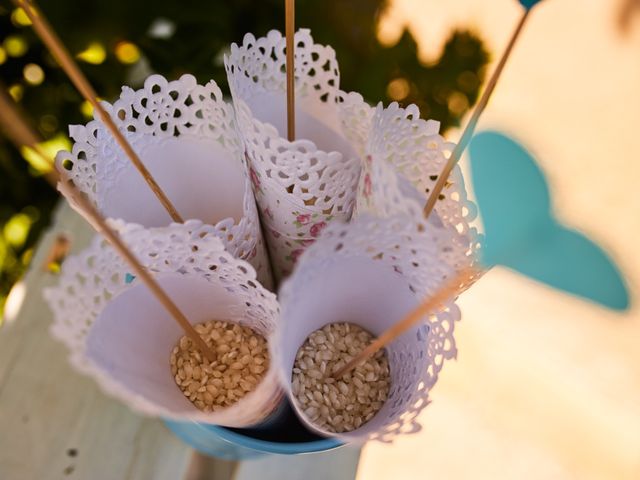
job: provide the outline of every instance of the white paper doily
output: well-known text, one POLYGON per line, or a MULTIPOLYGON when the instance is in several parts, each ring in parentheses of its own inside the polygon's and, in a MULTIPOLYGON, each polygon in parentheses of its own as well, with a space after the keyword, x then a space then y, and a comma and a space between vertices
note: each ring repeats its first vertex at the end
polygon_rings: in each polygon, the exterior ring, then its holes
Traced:
MULTIPOLYGON (((404 217, 405 221, 416 226, 424 223, 423 207, 454 145, 446 141, 438 134, 439 122, 420 119, 418 107, 411 105, 404 110, 394 102, 385 109, 380 103, 375 111, 360 183, 354 216, 373 215, 382 218, 398 216, 404 217)), ((455 230, 459 235, 452 234, 452 250, 465 253, 464 261, 449 263, 457 270, 478 265, 478 255, 482 239, 472 223, 477 214, 477 207, 467 196, 461 169, 456 165, 428 221, 436 225, 455 230)), ((468 288, 480 277, 478 273, 462 285, 462 291, 468 288)))
MULTIPOLYGON (((237 257, 249 260, 259 269, 260 278, 266 282, 270 276, 269 263, 264 250, 256 206, 235 125, 233 108, 223 100, 221 91, 213 81, 204 86, 198 85, 192 75, 184 75, 174 82, 157 75, 146 78, 144 87, 136 91, 124 86, 121 96, 113 105, 102 103, 184 219, 195 218, 212 225, 211 231, 222 239, 228 251, 237 257)), ((146 183, 100 120, 96 119, 85 126, 70 126, 70 134, 75 141, 71 152, 60 152, 56 158, 56 165, 64 179, 69 179, 85 193, 103 215, 150 227, 163 227, 172 221, 146 183)))
POLYGON ((230 54, 225 60, 227 74, 256 197, 264 226, 281 235, 269 238, 269 248, 276 277, 280 278, 293 267, 293 250, 277 238, 287 238, 308 241, 313 239, 306 225, 296 225, 295 218, 307 214, 321 216, 317 221, 327 223, 336 219, 348 220, 352 213, 365 145, 373 111, 357 93, 346 93, 340 90, 338 65, 332 48, 315 44, 308 30, 300 30, 295 34, 296 104, 296 141, 290 142, 284 137, 286 128, 285 39, 278 31, 271 31, 264 37, 256 39, 253 35, 247 34, 242 45, 232 45, 230 54))
MULTIPOLYGON (((423 207, 443 168, 455 144, 445 141, 439 134, 439 122, 421 119, 418 107, 413 104, 404 109, 394 102, 384 109, 381 103, 376 107, 367 149, 367 160, 359 188, 359 204, 358 209, 376 214, 379 208, 406 211, 408 207, 399 205, 402 201, 392 195, 385 194, 385 189, 399 189, 405 197, 409 196, 423 207), (404 183, 405 178, 417 191, 412 194, 404 183), (362 202, 363 197, 376 197, 368 202, 362 202), (390 178, 393 173, 402 177, 397 180, 390 178), (366 203, 374 205, 366 209, 366 203), (392 187, 397 183, 398 187, 392 187)), ((462 233, 469 232, 471 223, 477 215, 477 207, 467 197, 462 174, 457 165, 449 176, 449 181, 436 204, 435 209, 445 225, 455 226, 462 233)))
MULTIPOLYGON (((461 237, 455 229, 439 227, 432 222, 428 225, 417 226, 402 216, 379 218, 364 215, 348 224, 334 223, 327 227, 319 239, 303 253, 294 272, 281 288, 280 295, 282 317, 273 346, 273 358, 278 363, 280 376, 294 405, 291 389, 291 373, 296 351, 310 333, 325 324, 340 321, 353 321, 377 335, 399 320, 455 272, 455 265, 470 263, 465 248, 456 248, 455 236, 461 237)), ((455 358, 454 322, 460 319, 460 312, 452 299, 445 308, 396 340, 388 348, 392 379, 390 395, 382 410, 369 422, 354 431, 337 435, 346 441, 359 442, 370 440, 391 441, 395 435, 420 430, 416 417, 427 404, 429 391, 436 381, 445 359, 455 358)), ((309 428, 329 436, 305 420, 304 414, 298 413, 309 428)))
MULTIPOLYGON (((102 238, 96 237, 89 248, 64 262, 58 285, 44 290, 44 295, 54 315, 51 333, 69 348, 71 364, 78 370, 93 377, 104 390, 143 414, 232 426, 247 426, 260 421, 276 407, 282 395, 274 367, 269 370, 257 388, 232 407, 219 412, 205 413, 198 410, 182 394, 174 382, 169 369, 169 356, 172 348, 183 333, 144 285, 138 281, 118 254, 102 238)), ((270 342, 279 316, 279 307, 275 295, 261 286, 251 265, 230 255, 217 237, 206 235, 201 238, 198 228, 184 224, 167 233, 120 222, 110 222, 142 264, 153 274, 193 324, 217 317, 250 326, 265 336, 270 342)))

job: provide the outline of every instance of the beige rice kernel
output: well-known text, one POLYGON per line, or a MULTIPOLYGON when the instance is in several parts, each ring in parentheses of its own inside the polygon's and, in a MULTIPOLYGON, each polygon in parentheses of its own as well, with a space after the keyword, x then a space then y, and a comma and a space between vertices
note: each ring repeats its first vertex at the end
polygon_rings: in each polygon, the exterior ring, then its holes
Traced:
POLYGON ((216 354, 216 359, 212 362, 202 356, 190 339, 185 336, 181 337, 171 352, 169 366, 176 383, 184 395, 199 409, 206 412, 212 412, 230 406, 255 389, 262 379, 269 366, 268 350, 265 338, 250 328, 228 322, 210 321, 193 326, 195 329, 216 354))
POLYGON ((293 392, 296 403, 310 420, 319 427, 335 433, 348 432, 360 427, 373 418, 387 400, 391 385, 389 365, 386 350, 380 350, 372 357, 338 379, 331 378, 330 374, 344 365, 368 345, 374 339, 371 334, 358 325, 345 323, 333 323, 325 326, 311 334, 297 352, 292 373, 293 392))

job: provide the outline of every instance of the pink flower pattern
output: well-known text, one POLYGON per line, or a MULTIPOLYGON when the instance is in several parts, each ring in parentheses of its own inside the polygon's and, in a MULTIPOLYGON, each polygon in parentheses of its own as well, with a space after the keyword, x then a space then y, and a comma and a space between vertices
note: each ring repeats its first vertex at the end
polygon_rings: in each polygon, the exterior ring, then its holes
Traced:
MULTIPOLYGON (((335 218, 331 215, 326 215, 322 213, 309 213, 306 211, 292 211, 289 213, 290 223, 283 219, 283 231, 279 227, 266 225, 265 232, 273 239, 278 239, 278 252, 270 252, 274 255, 279 258, 276 262, 276 269, 280 271, 281 278, 286 277, 304 251, 313 244, 320 235, 323 229, 335 218), (290 229, 286 227, 294 227, 290 229)), ((267 217, 273 220, 276 215, 267 208, 262 210, 261 218, 266 219, 267 217)))
POLYGON ((307 224, 310 220, 311 219, 311 215, 309 214, 301 214, 296 217, 297 222, 298 222, 302 225, 303 225, 307 224))
POLYGON ((249 168, 249 173, 251 182, 255 190, 260 190, 260 179, 259 177, 253 168, 249 168))
POLYGON ((291 252, 291 258, 294 263, 297 262, 297 261, 300 256, 304 251, 304 249, 296 249, 291 252))
POLYGON ((363 193, 365 198, 369 198, 372 192, 372 183, 371 178, 369 173, 366 173, 364 177, 364 189, 363 193))
POLYGON ((315 238, 317 238, 320 234, 323 229, 327 226, 327 222, 321 221, 311 226, 310 231, 310 235, 315 238))

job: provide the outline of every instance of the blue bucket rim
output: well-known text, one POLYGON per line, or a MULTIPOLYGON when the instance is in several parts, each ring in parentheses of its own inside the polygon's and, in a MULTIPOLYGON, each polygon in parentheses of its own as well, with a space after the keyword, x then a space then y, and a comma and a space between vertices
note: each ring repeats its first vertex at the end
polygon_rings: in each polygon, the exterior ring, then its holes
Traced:
POLYGON ((221 426, 192 422, 193 425, 212 432, 232 444, 266 453, 283 454, 296 454, 315 453, 323 451, 328 451, 342 446, 345 444, 334 438, 325 438, 304 442, 275 442, 266 440, 262 440, 233 431, 221 426))

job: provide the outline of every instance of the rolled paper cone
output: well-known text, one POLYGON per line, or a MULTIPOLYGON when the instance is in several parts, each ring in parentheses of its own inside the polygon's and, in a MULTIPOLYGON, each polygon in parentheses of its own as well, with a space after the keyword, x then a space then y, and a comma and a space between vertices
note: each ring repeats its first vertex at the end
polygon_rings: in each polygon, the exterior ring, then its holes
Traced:
POLYGON ((233 234, 233 223, 230 218, 214 226, 198 220, 188 220, 183 223, 173 223, 165 227, 145 228, 141 225, 125 222, 121 220, 110 220, 111 227, 116 231, 122 234, 126 232, 129 237, 129 246, 136 248, 140 252, 147 252, 154 249, 152 238, 170 238, 178 235, 188 241, 192 239, 203 238, 208 236, 221 237, 227 241, 225 248, 229 249, 228 242, 234 241, 235 257, 250 263, 256 271, 258 281, 267 289, 272 290, 273 286, 273 279, 265 245, 261 234, 256 245, 252 239, 243 238, 229 239, 233 234), (225 232, 229 232, 226 237, 225 232))
MULTIPOLYGON (((283 396, 274 372, 273 361, 256 389, 227 409, 212 413, 201 412, 184 397, 171 374, 170 355, 182 332, 156 299, 129 271, 128 266, 104 240, 96 237, 90 247, 65 261, 57 286, 45 289, 44 295, 54 314, 51 334, 68 346, 72 365, 82 372, 91 376, 108 392, 142 413, 184 420, 190 420, 241 427, 272 420, 271 416, 276 415, 283 396)), ((220 239, 214 236, 200 236, 189 229, 189 222, 170 232, 147 229, 120 222, 120 236, 144 266, 155 275, 162 287, 192 323, 214 320, 230 321, 251 327, 264 336, 269 343, 279 316, 279 306, 274 294, 265 289, 256 279, 256 273, 249 263, 234 258, 226 251, 220 239)))
MULTIPOLYGON (((378 104, 374 115, 362 174, 359 185, 354 218, 364 215, 387 218, 399 216, 419 228, 423 228, 425 223, 423 211, 430 190, 435 184, 441 169, 446 162, 448 151, 453 148, 453 144, 448 143, 438 134, 439 124, 431 120, 420 119, 418 107, 411 105, 404 110, 395 102, 385 108, 378 104)), ((475 267, 479 271, 479 252, 482 239, 472 222, 477 214, 476 205, 467 198, 464 181, 460 169, 456 166, 435 210, 425 222, 437 229, 451 230, 451 234, 437 237, 444 240, 440 253, 441 259, 456 271, 475 267)), ((462 285, 461 292, 470 287, 479 277, 479 274, 462 285)))
MULTIPOLYGON (((410 194, 423 207, 455 145, 444 140, 439 134, 439 122, 421 119, 419 108, 413 104, 403 109, 394 101, 386 109, 380 104, 376 107, 368 140, 365 170, 360 181, 358 197, 359 211, 362 204, 371 203, 378 208, 387 207, 389 201, 383 197, 374 198, 385 193, 386 185, 392 182, 390 175, 395 174, 401 178, 398 183, 402 191, 407 195, 406 181, 413 186, 417 195, 410 194), (368 173, 377 178, 377 182, 365 181, 368 173), (388 165, 387 173, 383 173, 379 164, 388 165), (366 202, 364 198, 365 194, 373 198, 366 202), (378 172, 371 173, 372 168, 378 172)), ((449 177, 449 181, 436 205, 435 209, 445 225, 454 226, 461 232, 475 231, 471 225, 477 214, 477 207, 467 196, 463 177, 460 168, 456 166, 449 177)), ((375 213, 370 207, 368 213, 375 213)))
MULTIPOLYGON (((210 413, 201 412, 184 395, 177 386, 171 372, 169 362, 170 354, 183 333, 145 286, 140 284, 131 287, 113 299, 97 318, 87 337, 86 357, 103 377, 102 385, 112 394, 142 413, 184 421, 188 420, 232 427, 254 426, 267 420, 280 406, 283 396, 277 377, 276 368, 270 367, 255 389, 230 406, 210 413)), ((230 291, 224 283, 217 284, 199 276, 179 274, 164 274, 156 277, 163 288, 193 324, 219 319, 249 327, 270 340, 276 319, 262 312, 258 305, 247 307, 245 298, 230 291)))
POLYGON ((429 222, 418 227, 405 216, 382 218, 362 216, 348 224, 334 223, 327 227, 317 241, 302 254, 293 273, 280 289, 281 319, 278 325, 272 355, 290 399, 302 421, 312 430, 324 435, 334 435, 345 441, 358 442, 374 439, 388 441, 399 433, 417 430, 416 416, 427 403, 429 390, 435 383, 445 360, 455 356, 454 322, 460 318, 460 312, 451 299, 446 308, 426 318, 423 323, 392 342, 387 348, 391 374, 391 389, 385 405, 371 420, 351 432, 334 434, 313 424, 296 403, 292 390, 292 371, 297 351, 311 333, 325 325, 336 322, 347 322, 357 324, 374 335, 380 334, 403 317, 456 272, 452 264, 468 261, 465 248, 456 248, 457 231, 429 222))
MULTIPOLYGON (((458 225, 446 225, 437 212, 433 212, 425 221, 423 214, 422 196, 406 178, 387 162, 373 161, 368 157, 365 166, 356 210, 354 214, 354 221, 363 217, 385 219, 395 222, 404 221, 406 225, 397 227, 401 230, 413 225, 414 230, 435 234, 428 239, 419 240, 420 234, 413 233, 414 240, 418 243, 425 241, 432 243, 436 248, 438 257, 454 271, 459 271, 474 267, 476 272, 481 270, 479 253, 481 239, 475 227, 469 226, 464 218, 458 225)), ((468 279, 460 289, 461 293, 472 285, 481 275, 475 275, 473 279, 468 279)))
POLYGON ((396 215, 406 215, 418 222, 422 221, 423 201, 423 195, 410 183, 408 179, 391 164, 378 158, 368 155, 365 160, 359 185, 358 192, 353 218, 357 218, 362 215, 372 215, 382 218, 386 218, 396 215))
MULTIPOLYGON (((268 208, 261 212, 261 220, 263 228, 263 232, 269 251, 269 256, 274 277, 276 283, 287 277, 293 270, 297 259, 307 247, 311 245, 321 234, 324 228, 333 221, 334 216, 308 212, 304 210, 296 210, 292 208, 290 216, 275 216, 268 208)), ((283 205, 289 201, 283 197, 281 201, 283 205)))
MULTIPOLYGON (((215 227, 210 232, 220 237, 232 255, 250 261, 258 270, 260 279, 269 288, 272 281, 251 185, 235 126, 233 108, 223 101, 221 92, 214 81, 200 87, 192 75, 184 75, 178 80, 170 82, 158 75, 151 75, 145 82, 144 88, 136 91, 125 87, 119 99, 112 105, 104 104, 145 165, 184 219, 197 219, 215 227)), ((105 217, 120 219, 147 227, 165 227, 171 223, 169 215, 98 118, 85 126, 72 126, 69 131, 75 142, 71 152, 59 152, 55 163, 65 181, 71 181, 84 192, 105 217)))
POLYGON ((277 284, 289 276, 294 269, 298 259, 306 249, 316 241, 316 238, 288 237, 278 232, 267 227, 264 231, 265 238, 270 247, 269 254, 274 278, 277 284))
MULTIPOLYGON (((246 35, 242 46, 232 45, 230 56, 225 57, 225 64, 240 134, 242 138, 255 194, 264 222, 265 216, 271 218, 269 227, 284 236, 293 237, 298 236, 277 225, 292 224, 299 214, 324 215, 327 222, 339 219, 348 220, 352 213, 365 145, 369 129, 372 111, 359 94, 342 92, 339 88, 339 73, 334 51, 329 47, 315 44, 308 30, 300 30, 295 34, 296 140, 291 142, 286 139, 287 129, 285 55, 285 39, 278 31, 271 31, 264 37, 257 39, 250 34, 246 35)), ((271 238, 270 252, 287 250, 277 238, 271 238)))

